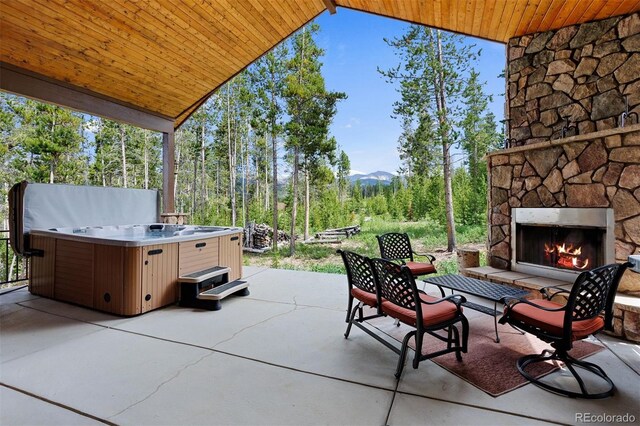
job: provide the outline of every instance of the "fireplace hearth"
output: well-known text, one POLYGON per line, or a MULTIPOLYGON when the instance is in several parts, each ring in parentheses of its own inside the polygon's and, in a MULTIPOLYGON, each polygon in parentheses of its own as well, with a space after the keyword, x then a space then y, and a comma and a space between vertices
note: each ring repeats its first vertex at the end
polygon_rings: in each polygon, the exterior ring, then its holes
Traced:
POLYGON ((515 208, 512 215, 512 270, 558 279, 572 281, 583 270, 594 268, 614 261, 614 229, 613 210, 604 208, 515 208))

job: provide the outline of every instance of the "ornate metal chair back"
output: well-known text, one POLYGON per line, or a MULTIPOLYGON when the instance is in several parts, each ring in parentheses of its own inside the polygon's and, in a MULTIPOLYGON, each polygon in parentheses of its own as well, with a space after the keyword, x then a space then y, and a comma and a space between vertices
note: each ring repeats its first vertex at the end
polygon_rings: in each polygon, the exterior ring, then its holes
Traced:
POLYGON ((373 268, 369 259, 366 257, 350 251, 339 250, 345 265, 349 284, 369 293, 378 294, 376 281, 373 268))
POLYGON ((589 319, 598 316, 603 310, 605 313, 605 329, 611 329, 613 316, 613 304, 618 285, 623 274, 628 264, 610 264, 581 273, 576 280, 571 290, 567 303, 567 309, 565 313, 564 327, 566 333, 571 333, 571 322, 589 319))
POLYGON ((382 259, 399 260, 408 259, 413 261, 413 253, 408 235, 405 233, 387 233, 382 235, 376 236, 379 244, 381 256, 382 259))
POLYGON ((410 271, 407 267, 394 263, 384 259, 371 259, 377 278, 380 288, 380 293, 381 297, 403 308, 414 310, 421 310, 421 306, 415 302, 418 300, 418 291, 413 277, 410 271))

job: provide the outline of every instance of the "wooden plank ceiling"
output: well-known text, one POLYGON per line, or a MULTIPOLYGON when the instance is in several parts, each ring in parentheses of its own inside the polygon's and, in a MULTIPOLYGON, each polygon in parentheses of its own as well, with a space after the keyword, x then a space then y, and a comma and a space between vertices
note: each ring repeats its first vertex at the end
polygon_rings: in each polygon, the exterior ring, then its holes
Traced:
POLYGON ((0 0, 0 58, 1 62, 123 104, 173 120, 176 128, 221 85, 267 51, 325 10, 343 7, 419 23, 504 43, 511 37, 614 16, 640 10, 640 0, 605 1, 601 0, 266 0, 109 0, 0 0))

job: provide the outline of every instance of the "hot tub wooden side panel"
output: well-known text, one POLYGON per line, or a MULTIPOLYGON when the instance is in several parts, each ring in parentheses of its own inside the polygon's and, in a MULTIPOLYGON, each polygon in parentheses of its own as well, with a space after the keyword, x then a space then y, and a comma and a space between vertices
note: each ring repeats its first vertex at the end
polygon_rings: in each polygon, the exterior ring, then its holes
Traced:
POLYGON ((143 299, 142 294, 142 247, 132 247, 128 248, 124 248, 123 289, 123 304, 120 314, 128 316, 135 315, 142 313, 142 303, 143 299))
POLYGON ((95 255, 94 268, 94 292, 93 307, 99 310, 116 314, 120 314, 124 315, 123 309, 124 305, 124 248, 115 246, 95 245, 94 250, 95 255))
POLYGON ((164 244, 144 246, 142 249, 143 265, 142 276, 142 313, 155 309, 177 302, 178 270, 178 243, 171 244, 164 244))
POLYGON ((55 262, 55 275, 54 298, 60 300, 78 304, 89 307, 93 307, 94 303, 93 297, 94 289, 94 244, 59 239, 56 243, 55 262))
POLYGON ((179 243, 179 276, 185 275, 219 265, 219 237, 190 241, 179 243))
POLYGON ((242 233, 236 233, 238 234, 225 235, 219 237, 219 266, 228 266, 231 270, 229 276, 229 281, 233 281, 242 278, 242 248, 241 244, 242 238, 242 233))
POLYGON ((54 238, 39 236, 32 236, 30 242, 30 248, 35 249, 42 250, 44 256, 34 256, 30 258, 30 266, 29 271, 30 275, 28 288, 32 294, 52 298, 54 295, 54 289, 55 253, 56 241, 54 238))

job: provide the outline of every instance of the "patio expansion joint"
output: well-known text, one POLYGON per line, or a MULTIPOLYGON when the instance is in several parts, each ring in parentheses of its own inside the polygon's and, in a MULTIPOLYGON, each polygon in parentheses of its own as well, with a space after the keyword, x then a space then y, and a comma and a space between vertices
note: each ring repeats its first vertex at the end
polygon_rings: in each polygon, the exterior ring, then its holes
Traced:
MULTIPOLYGON (((247 279, 247 278, 255 276, 261 273, 263 273, 269 270, 269 268, 266 268, 259 270, 252 273, 248 275, 245 275, 241 278, 243 279, 247 279)), ((249 265, 243 265, 246 266, 251 266, 249 265)))
POLYGON ((109 421, 69 406, 52 400, 41 396, 20 388, 1 382, 0 381, 0 386, 4 387, 41 401, 75 413, 77 414, 108 425, 115 426, 116 424, 109 421))
POLYGON ((398 378, 395 383, 395 388, 394 388, 392 396, 384 423, 385 426, 389 426, 389 421, 396 397, 398 393, 399 383, 400 385, 400 381, 398 378))
MULTIPOLYGON (((394 397, 395 400, 395 394, 400 394, 422 398, 435 401, 442 402, 475 409, 503 414, 539 422, 543 422, 560 425, 566 425, 566 423, 555 421, 556 420, 538 418, 530 415, 522 414, 500 409, 487 407, 487 406, 475 404, 454 400, 450 400, 431 396, 427 396, 411 392, 396 390, 394 397)), ((493 398, 497 400, 497 397, 493 398)))
POLYGON ((635 374, 636 376, 640 376, 640 374, 635 368, 628 364, 630 363, 622 357, 615 351, 612 348, 607 342, 602 340, 599 335, 598 335, 591 336, 596 340, 609 352, 616 358, 631 370, 631 372, 635 374))

